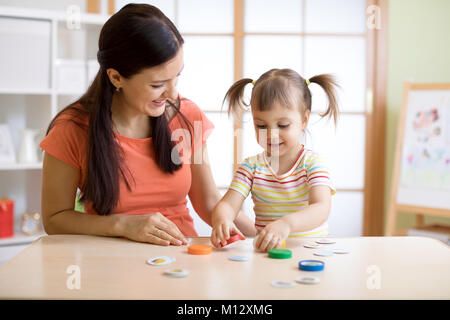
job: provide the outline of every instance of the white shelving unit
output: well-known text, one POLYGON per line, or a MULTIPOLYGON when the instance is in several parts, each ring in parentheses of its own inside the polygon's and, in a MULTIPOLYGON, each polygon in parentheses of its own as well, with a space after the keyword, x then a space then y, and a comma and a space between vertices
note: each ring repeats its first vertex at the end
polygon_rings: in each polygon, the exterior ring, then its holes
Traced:
POLYGON ((21 232, 16 230, 15 235, 13 238, 0 238, 0 249, 2 246, 6 246, 21 245, 28 244, 38 239, 42 236, 46 234, 44 233, 37 233, 39 234, 29 236, 21 232))
MULTIPOLYGON (((21 131, 26 128, 40 130, 43 138, 52 118, 63 108, 80 96, 86 89, 96 72, 95 65, 100 29, 109 17, 103 15, 83 13, 71 15, 63 11, 57 11, 0 6, 0 68, 2 75, 0 82, 0 123, 8 123, 16 153, 19 149, 21 131)), ((0 240, 0 262, 5 261, 5 257, 11 255, 11 249, 16 245, 18 252, 41 235, 27 236, 19 232, 21 215, 25 212, 41 212, 41 184, 42 154, 38 162, 29 164, 16 163, 0 164, 0 197, 8 197, 15 201, 15 237, 0 240)))
POLYGON ((20 163, 6 164, 1 165, 0 168, 1 171, 20 170, 26 170, 41 169, 42 167, 42 162, 37 162, 39 163, 30 163, 24 164, 20 163))

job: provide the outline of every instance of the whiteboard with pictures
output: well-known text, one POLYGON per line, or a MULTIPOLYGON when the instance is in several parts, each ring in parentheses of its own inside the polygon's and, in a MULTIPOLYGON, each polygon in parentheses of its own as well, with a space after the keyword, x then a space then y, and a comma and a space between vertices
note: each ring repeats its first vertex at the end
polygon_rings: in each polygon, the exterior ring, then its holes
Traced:
POLYGON ((450 84, 406 84, 404 96, 404 103, 400 121, 399 133, 402 143, 400 148, 401 156, 398 164, 399 168, 394 168, 399 172, 396 204, 450 210, 450 84))

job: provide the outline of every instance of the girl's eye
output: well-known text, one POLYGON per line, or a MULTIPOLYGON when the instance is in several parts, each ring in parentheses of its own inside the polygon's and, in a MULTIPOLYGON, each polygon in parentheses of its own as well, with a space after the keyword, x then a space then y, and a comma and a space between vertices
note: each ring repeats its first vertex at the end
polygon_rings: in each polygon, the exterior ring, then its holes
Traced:
POLYGON ((256 127, 260 129, 263 129, 267 126, 263 125, 256 125, 256 127))
POLYGON ((159 88, 160 88, 164 85, 151 85, 151 87, 156 89, 159 88))
POLYGON ((289 127, 289 124, 285 124, 281 125, 282 124, 278 125, 279 128, 284 129, 289 127))

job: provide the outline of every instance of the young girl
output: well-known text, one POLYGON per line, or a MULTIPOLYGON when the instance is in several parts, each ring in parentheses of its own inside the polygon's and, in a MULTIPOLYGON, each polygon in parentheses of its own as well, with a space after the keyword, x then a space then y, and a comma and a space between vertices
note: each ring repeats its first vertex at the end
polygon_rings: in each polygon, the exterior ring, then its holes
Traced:
POLYGON ((329 172, 319 156, 311 150, 305 149, 300 140, 308 123, 311 111, 311 93, 308 87, 309 83, 315 83, 322 87, 328 98, 329 106, 321 116, 330 116, 336 124, 338 113, 338 108, 335 89, 337 85, 332 76, 325 74, 319 75, 306 80, 293 70, 287 69, 272 69, 261 76, 258 80, 242 79, 233 84, 226 94, 225 100, 229 100, 229 112, 237 113, 239 107, 244 109, 243 93, 246 85, 252 82, 253 86, 250 103, 258 143, 265 149, 262 153, 245 159, 236 172, 229 189, 214 209, 212 217, 212 229, 211 241, 217 247, 225 245, 228 238, 235 233, 243 235, 233 222, 250 190, 254 204, 255 220, 258 236, 255 240, 255 248, 263 252, 278 247, 289 237, 310 236, 327 236, 327 219, 329 214, 331 195, 336 193, 331 181, 329 172))

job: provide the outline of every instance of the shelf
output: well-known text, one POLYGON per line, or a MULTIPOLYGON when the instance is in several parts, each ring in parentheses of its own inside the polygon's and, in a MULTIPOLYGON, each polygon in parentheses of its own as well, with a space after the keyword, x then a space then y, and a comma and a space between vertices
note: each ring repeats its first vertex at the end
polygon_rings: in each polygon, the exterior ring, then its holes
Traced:
MULTIPOLYGON (((20 130, 24 128, 46 128, 50 119, 54 117, 60 109, 85 93, 89 83, 89 75, 96 73, 95 65, 99 31, 111 16, 81 12, 78 17, 75 12, 67 14, 66 10, 47 10, 4 6, 0 4, 0 16, 5 22, 4 38, 10 51, 5 51, 5 66, 14 66, 18 64, 23 67, 17 75, 17 68, 5 70, 11 75, 0 86, 0 110, 8 108, 4 117, 1 110, 1 121, 8 123, 20 139, 20 130), (82 57, 82 77, 77 77, 71 69, 64 71, 63 67, 73 62, 75 57, 82 57), (60 84, 82 79, 83 85, 72 86, 60 84), (27 82, 23 80, 30 72, 37 77, 27 82), (39 67, 37 73, 24 62, 30 62, 31 66, 39 67), (40 40, 35 39, 27 34, 43 36, 40 40), (63 58, 63 65, 58 65, 58 57, 63 58), (68 22, 80 22, 75 24, 68 26, 68 22), (18 28, 7 28, 10 24, 18 28), (29 57, 25 61, 20 57, 29 57)), ((28 211, 28 208, 39 208, 41 204, 40 182, 43 163, 18 163, 18 158, 16 163, 0 163, 0 181, 2 195, 14 197, 18 213, 28 211), (7 182, 14 179, 14 183, 7 182)), ((46 233, 42 231, 39 235, 29 236, 17 228, 17 218, 14 238, 0 238, 0 245, 6 252, 20 246, 29 244, 46 233)))
MULTIPOLYGON (((82 24, 86 24, 97 25, 102 26, 109 18, 109 16, 99 15, 101 14, 85 13, 81 13, 80 18, 80 23, 82 24)), ((64 14, 62 18, 58 19, 61 23, 62 22, 66 23, 67 19, 66 15, 64 14)))
POLYGON ((5 95, 51 95, 53 90, 49 89, 37 89, 36 90, 30 89, 19 89, 21 88, 14 89, 4 88, 0 88, 0 94, 5 95))
POLYGON ((80 97, 87 91, 76 91, 70 92, 66 91, 63 91, 55 93, 60 96, 80 96, 80 97))
POLYGON ((5 164, 0 164, 0 171, 13 170, 33 170, 42 169, 42 162, 37 163, 23 164, 19 163, 5 164))
MULTIPOLYGON (((26 9, 14 7, 0 6, 0 16, 3 16, 19 18, 26 18, 48 20, 57 20, 55 21, 66 23, 67 19, 67 14, 63 11, 48 10, 36 9, 26 9)), ((86 13, 80 13, 80 24, 103 25, 109 18, 109 16, 102 15, 98 14, 86 13)))
POLYGON ((24 244, 30 244, 34 241, 41 237, 46 235, 45 233, 41 233, 34 235, 30 236, 25 234, 20 231, 15 230, 15 233, 13 237, 7 238, 0 238, 0 247, 5 246, 17 245, 24 244))

